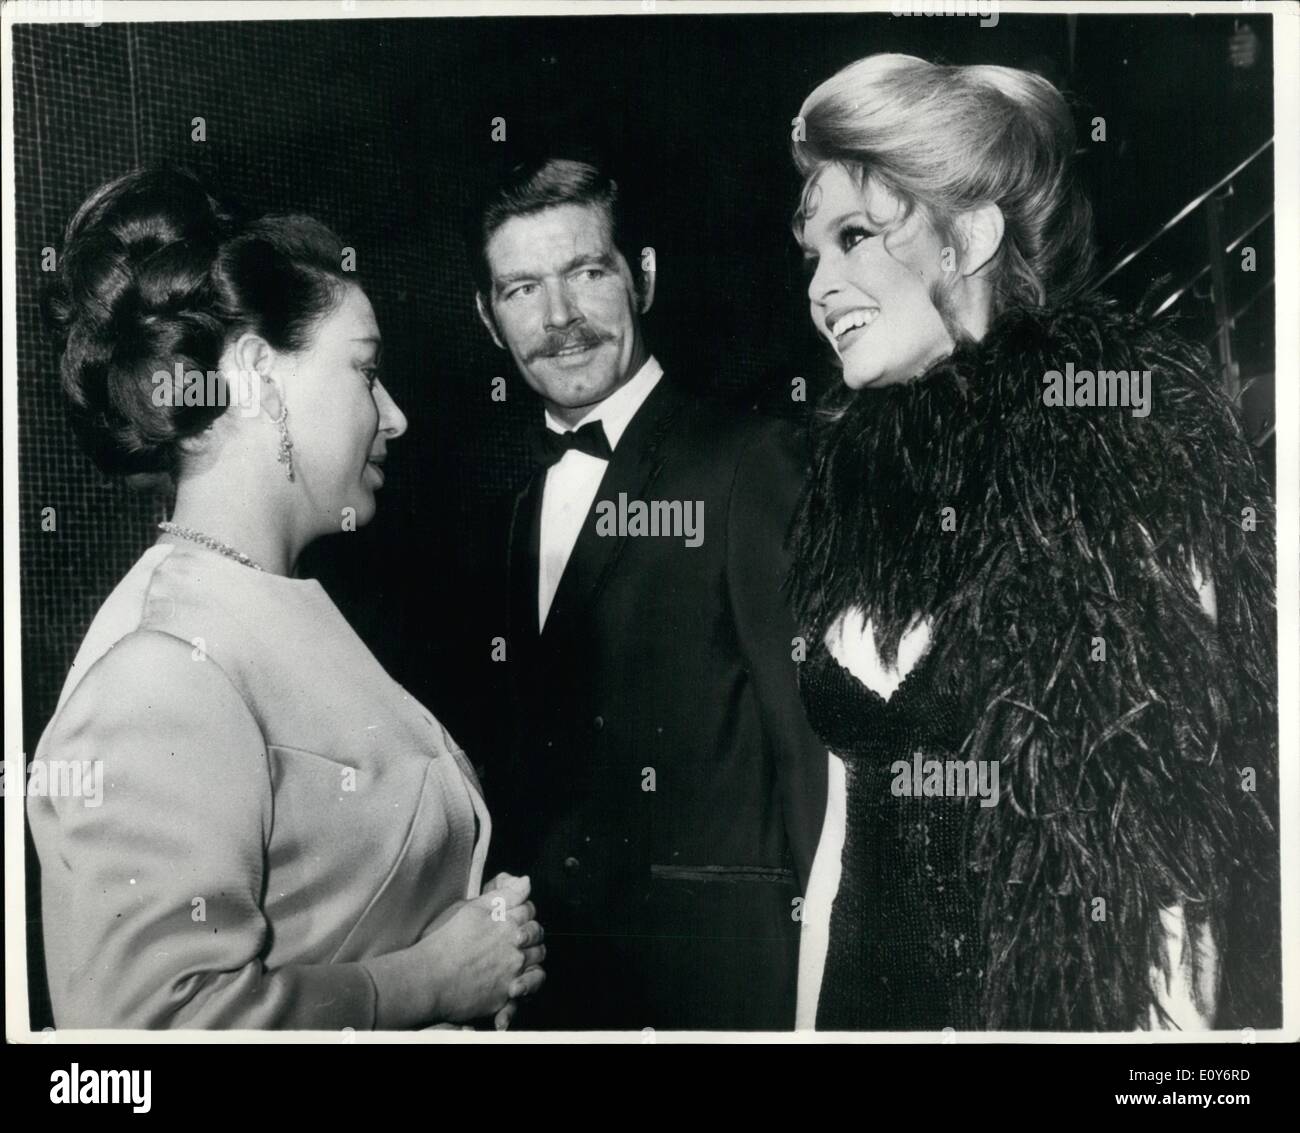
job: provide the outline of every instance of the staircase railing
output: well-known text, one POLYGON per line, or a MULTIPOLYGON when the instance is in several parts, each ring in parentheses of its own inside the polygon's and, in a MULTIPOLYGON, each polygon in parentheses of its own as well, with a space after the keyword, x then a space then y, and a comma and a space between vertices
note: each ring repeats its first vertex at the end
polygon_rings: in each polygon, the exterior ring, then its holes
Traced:
MULTIPOLYGON (((1170 309, 1208 275, 1210 279, 1214 329, 1203 341, 1204 346, 1214 342, 1222 382, 1228 395, 1239 402, 1244 392, 1233 337, 1239 319, 1274 287, 1275 277, 1271 276, 1233 308, 1228 282, 1227 257, 1240 248, 1246 239, 1274 215, 1274 208, 1269 204, 1225 244, 1224 239, 1225 203, 1234 193, 1234 187, 1243 173, 1263 156, 1274 144, 1270 137, 1222 178, 1187 202, 1167 221, 1118 260, 1098 281, 1103 284, 1128 268, 1171 231, 1204 205, 1206 261, 1166 296, 1156 309, 1157 314, 1170 309)), ((1274 431, 1271 425, 1255 438, 1255 444, 1263 444, 1274 431)))

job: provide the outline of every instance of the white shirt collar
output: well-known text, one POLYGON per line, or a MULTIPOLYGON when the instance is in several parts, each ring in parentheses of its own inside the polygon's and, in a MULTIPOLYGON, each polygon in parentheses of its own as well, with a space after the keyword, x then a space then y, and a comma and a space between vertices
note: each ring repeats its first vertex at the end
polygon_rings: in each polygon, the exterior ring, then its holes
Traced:
MULTIPOLYGON (((615 448, 632 418, 663 376, 663 369, 654 357, 650 356, 634 376, 622 386, 598 404, 572 428, 576 429, 592 421, 601 421, 611 448, 615 448)), ((562 433, 570 428, 559 421, 546 409, 545 414, 546 427, 552 431, 562 433)))

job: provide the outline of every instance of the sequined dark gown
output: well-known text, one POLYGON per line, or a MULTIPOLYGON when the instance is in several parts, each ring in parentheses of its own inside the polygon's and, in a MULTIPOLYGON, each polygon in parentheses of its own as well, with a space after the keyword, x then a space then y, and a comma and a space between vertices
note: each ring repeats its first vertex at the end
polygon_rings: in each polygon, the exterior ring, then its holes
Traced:
POLYGON ((801 691, 809 719, 829 749, 844 761, 846 769, 846 818, 841 880, 831 913, 828 946, 817 1013, 818 1030, 965 1030, 981 1028, 980 1002, 985 965, 977 923, 979 900, 977 878, 968 871, 962 830, 980 799, 895 796, 891 764, 920 752, 925 759, 952 759, 964 736, 959 705, 932 687, 926 655, 887 701, 832 658, 823 643, 800 668, 801 691))

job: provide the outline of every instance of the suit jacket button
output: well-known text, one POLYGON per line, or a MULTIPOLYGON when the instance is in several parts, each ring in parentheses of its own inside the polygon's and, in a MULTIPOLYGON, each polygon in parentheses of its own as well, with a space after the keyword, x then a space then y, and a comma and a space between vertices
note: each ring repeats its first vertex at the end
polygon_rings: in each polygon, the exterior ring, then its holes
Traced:
POLYGON ((593 730, 599 731, 603 729, 604 725, 604 721, 603 716, 597 715, 593 721, 593 730))
POLYGON ((570 856, 565 859, 563 864, 566 872, 571 873, 576 873, 580 866, 579 860, 576 857, 570 856))

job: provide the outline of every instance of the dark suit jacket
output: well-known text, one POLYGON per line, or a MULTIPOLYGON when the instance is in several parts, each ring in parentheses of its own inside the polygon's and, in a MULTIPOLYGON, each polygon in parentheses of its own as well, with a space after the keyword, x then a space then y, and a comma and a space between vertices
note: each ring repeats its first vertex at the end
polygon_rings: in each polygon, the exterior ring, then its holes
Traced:
POLYGON ((562 578, 542 634, 537 633, 537 562, 543 473, 534 477, 515 502, 510 534, 508 670, 513 691, 511 762, 488 785, 498 866, 531 876, 539 917, 547 931, 547 986, 519 1019, 520 1026, 622 1029, 791 1029, 799 926, 794 915, 819 837, 826 794, 826 753, 803 717, 792 656, 796 631, 780 590, 788 562, 783 543, 806 474, 799 429, 780 420, 730 414, 685 396, 663 378, 634 416, 615 451, 562 578), (602 536, 596 527, 601 501, 617 503, 622 492, 631 500, 692 501, 703 506, 702 544, 688 548, 682 536, 602 536))

